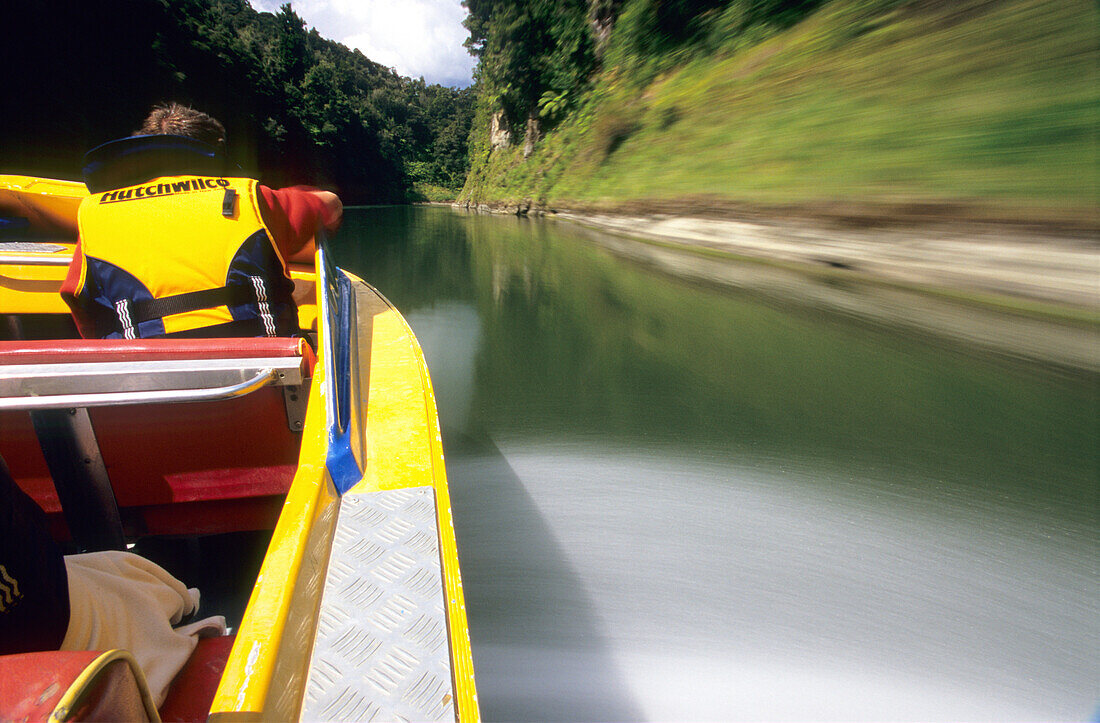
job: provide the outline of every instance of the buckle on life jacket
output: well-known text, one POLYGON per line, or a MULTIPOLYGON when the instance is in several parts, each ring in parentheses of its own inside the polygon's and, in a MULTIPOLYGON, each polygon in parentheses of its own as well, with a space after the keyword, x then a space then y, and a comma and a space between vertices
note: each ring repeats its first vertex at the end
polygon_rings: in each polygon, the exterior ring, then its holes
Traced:
POLYGON ((232 218, 234 214, 234 210, 237 193, 233 188, 226 188, 224 193, 221 214, 227 218, 232 218))

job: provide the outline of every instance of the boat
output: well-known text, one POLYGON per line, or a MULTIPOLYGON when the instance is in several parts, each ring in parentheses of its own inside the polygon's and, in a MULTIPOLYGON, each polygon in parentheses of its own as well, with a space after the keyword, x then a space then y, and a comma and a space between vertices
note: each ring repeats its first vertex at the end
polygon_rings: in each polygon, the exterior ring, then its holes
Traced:
MULTIPOLYGON (((196 539, 247 533, 271 536, 257 574, 242 567, 239 581, 248 602, 231 635, 202 639, 159 708, 152 702, 141 670, 127 650, 34 653, 0 656, 0 720, 65 720, 141 716, 151 720, 479 720, 476 685, 438 418, 429 373, 415 336, 398 310, 372 285, 335 265, 322 238, 313 263, 291 267, 304 339, 79 339, 58 290, 74 250, 76 209, 87 192, 79 182, 0 175, 0 451, 17 483, 48 513, 53 537, 68 551, 127 549, 139 552, 154 542, 188 540, 193 553, 196 539)), ((199 565, 226 565, 226 560, 200 559, 199 565)))

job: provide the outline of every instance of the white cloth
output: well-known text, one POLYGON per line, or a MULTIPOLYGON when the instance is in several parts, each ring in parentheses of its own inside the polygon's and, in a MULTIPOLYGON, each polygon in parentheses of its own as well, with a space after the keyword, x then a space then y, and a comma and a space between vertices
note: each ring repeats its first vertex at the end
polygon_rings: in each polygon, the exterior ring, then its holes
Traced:
POLYGON ((188 588, 158 565, 135 554, 117 550, 65 556, 70 604, 70 622, 61 650, 95 650, 126 649, 132 653, 144 672, 157 707, 163 703, 171 682, 187 661, 199 638, 226 634, 225 617, 215 616, 174 629, 183 617, 196 611, 199 604, 199 590, 188 588))

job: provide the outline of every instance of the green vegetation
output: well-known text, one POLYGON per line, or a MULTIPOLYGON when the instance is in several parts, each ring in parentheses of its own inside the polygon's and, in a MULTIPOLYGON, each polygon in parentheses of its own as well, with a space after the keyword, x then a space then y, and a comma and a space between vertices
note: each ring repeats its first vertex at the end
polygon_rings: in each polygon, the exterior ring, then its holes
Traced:
POLYGON ((225 124, 234 161, 272 185, 307 183, 335 187, 348 203, 384 203, 456 195, 467 175, 467 141, 473 109, 473 92, 426 84, 423 79, 408 79, 307 28, 288 3, 276 14, 255 12, 245 0, 125 0, 103 3, 47 0, 14 4, 5 15, 5 92, 9 108, 0 117, 0 172, 79 178, 82 153, 97 144, 131 134, 154 104, 176 100, 212 114, 225 124))
MULTIPOLYGON (((541 137, 525 158, 522 128, 515 129, 511 146, 493 148, 488 131, 491 114, 504 109, 506 121, 517 115, 501 98, 499 71, 481 55, 478 102, 471 141, 472 168, 460 201, 516 206, 624 208, 636 203, 689 202, 712 207, 733 204, 816 206, 841 203, 871 206, 947 204, 968 214, 1095 221, 1098 214, 1097 111, 1100 106, 1100 12, 1090 0, 832 0, 824 3, 781 0, 627 0, 613 5, 613 26, 605 48, 595 54, 587 80, 567 89, 544 85, 544 92, 569 92, 567 114, 541 114, 541 137)), ((491 23, 481 47, 494 49, 491 23)))
POLYGON ((455 200, 456 192, 453 188, 449 188, 429 183, 414 182, 414 183, 408 194, 408 200, 419 203, 428 202, 436 203, 451 202, 455 200))

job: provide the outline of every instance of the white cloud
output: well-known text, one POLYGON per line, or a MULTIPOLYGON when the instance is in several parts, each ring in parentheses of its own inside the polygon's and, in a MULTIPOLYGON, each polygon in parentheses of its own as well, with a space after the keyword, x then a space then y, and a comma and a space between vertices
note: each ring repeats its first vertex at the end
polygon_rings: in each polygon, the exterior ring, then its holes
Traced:
MULTIPOLYGON (((399 74, 411 77, 424 77, 427 82, 462 87, 470 85, 475 61, 462 46, 468 32, 461 26, 467 12, 457 0, 300 0, 292 3, 294 10, 306 23, 307 27, 315 27, 322 36, 358 49, 371 60, 396 69, 399 74)), ((251 0, 253 7, 259 11, 277 12, 282 2, 278 0, 251 0)))

